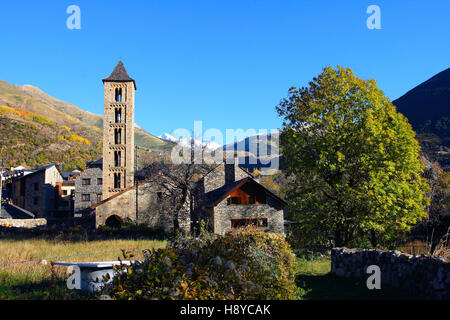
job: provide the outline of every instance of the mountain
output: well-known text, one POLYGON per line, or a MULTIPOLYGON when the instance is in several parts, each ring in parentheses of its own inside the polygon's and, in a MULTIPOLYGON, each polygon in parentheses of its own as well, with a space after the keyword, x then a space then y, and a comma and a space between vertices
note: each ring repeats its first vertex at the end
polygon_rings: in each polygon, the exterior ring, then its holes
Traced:
POLYGON ((101 157, 101 141, 102 135, 98 132, 89 128, 69 127, 64 125, 60 125, 44 116, 0 104, 0 148, 6 167, 17 166, 22 165, 28 168, 34 168, 52 163, 58 163, 63 171, 70 171, 76 167, 84 168, 85 162, 101 157))
POLYGON ((177 142, 178 140, 178 139, 171 135, 167 133, 164 133, 161 135, 157 137, 159 138, 166 141, 173 142, 177 142))
POLYGON ((259 134, 245 138, 236 142, 222 146, 223 151, 229 150, 233 150, 238 157, 240 162, 240 166, 249 170, 250 171, 257 169, 260 171, 265 171, 266 173, 274 173, 283 168, 283 159, 280 153, 279 143, 280 133, 278 132, 274 132, 269 134, 259 134))
POLYGON ((450 68, 448 68, 415 87, 397 99, 392 102, 397 108, 397 110, 405 115, 416 130, 421 130, 427 121, 436 122, 443 118, 450 118, 450 68))
POLYGON ((416 132, 418 133, 417 137, 422 146, 422 150, 426 153, 431 160, 438 161, 444 170, 450 171, 450 67, 415 87, 397 99, 392 102, 397 108, 397 110, 406 116, 416 132))
MULTIPOLYGON (((15 87, 32 97, 36 100, 40 102, 77 119, 84 123, 102 130, 103 128, 103 116, 99 115, 83 110, 72 104, 61 101, 50 96, 38 88, 30 85, 19 86, 15 85, 15 87)), ((146 131, 139 125, 135 124, 135 143, 143 147, 158 149, 169 149, 171 145, 152 135, 146 131)))
MULTIPOLYGON (((102 141, 103 117, 83 110, 74 105, 52 97, 36 87, 29 85, 19 86, 10 84, 4 81, 0 81, 0 134, 2 138, 2 149, 4 155, 6 150, 11 151, 8 161, 10 165, 18 165, 23 164, 29 167, 55 162, 61 164, 65 169, 71 169, 76 166, 83 167, 85 161, 91 161, 101 157, 102 141), (19 146, 27 144, 25 149, 19 146)), ((140 127, 136 125, 135 134, 135 141, 137 145, 154 150, 166 151, 171 149, 173 144, 164 141, 148 133, 140 127)))
MULTIPOLYGON (((192 142, 190 137, 185 137, 187 138, 178 139, 175 137, 167 133, 164 133, 161 135, 157 137, 165 141, 174 143, 179 144, 179 145, 184 147, 186 146, 190 146, 192 142)), ((206 148, 206 149, 215 150, 223 146, 214 142, 203 142, 199 140, 195 139, 194 140, 194 146, 202 146, 206 148)))

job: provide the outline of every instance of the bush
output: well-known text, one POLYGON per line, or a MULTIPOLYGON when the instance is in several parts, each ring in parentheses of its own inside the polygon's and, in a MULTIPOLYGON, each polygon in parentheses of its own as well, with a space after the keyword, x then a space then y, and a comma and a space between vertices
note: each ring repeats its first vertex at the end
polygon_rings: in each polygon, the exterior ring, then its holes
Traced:
POLYGON ((110 295, 114 299, 264 299, 293 299, 296 291, 295 278, 295 257, 288 244, 283 237, 273 233, 267 233, 252 229, 245 229, 229 232, 223 237, 205 234, 198 238, 178 238, 171 242, 166 249, 145 252, 146 260, 127 266, 123 265, 116 268, 119 274, 109 286, 105 288, 105 293, 110 295))

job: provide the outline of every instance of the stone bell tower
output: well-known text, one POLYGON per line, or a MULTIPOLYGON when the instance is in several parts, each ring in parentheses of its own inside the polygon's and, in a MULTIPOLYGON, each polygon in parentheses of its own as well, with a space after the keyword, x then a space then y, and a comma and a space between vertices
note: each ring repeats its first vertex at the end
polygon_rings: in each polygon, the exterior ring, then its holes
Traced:
POLYGON ((136 85, 134 79, 130 78, 121 60, 117 65, 110 75, 110 76, 102 80, 104 85, 104 108, 103 131, 103 199, 106 199, 134 185, 134 106, 136 85))

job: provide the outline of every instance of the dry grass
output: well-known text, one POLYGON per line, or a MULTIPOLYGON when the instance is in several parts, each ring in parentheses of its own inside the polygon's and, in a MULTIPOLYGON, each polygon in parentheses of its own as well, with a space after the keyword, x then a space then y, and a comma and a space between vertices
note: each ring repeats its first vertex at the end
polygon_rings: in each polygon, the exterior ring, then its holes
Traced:
MULTIPOLYGON (((166 243, 163 241, 151 240, 112 240, 77 242, 35 239, 24 240, 0 239, 0 299, 12 299, 45 298, 47 294, 42 291, 43 297, 38 296, 43 284, 48 287, 48 283, 51 281, 52 273, 50 261, 80 262, 116 260, 119 258, 123 259, 123 254, 121 250, 125 249, 130 253, 134 255, 131 259, 143 259, 143 255, 142 250, 156 248, 154 249, 165 247, 166 243), (2 263, 21 261, 27 261, 29 260, 46 260, 42 261, 5 265, 1 266, 2 263), (32 288, 36 288, 36 292, 26 292, 31 290, 32 288), (69 257, 67 256, 82 255, 78 257, 69 257), (85 255, 89 253, 95 253, 91 255, 85 255)), ((66 278, 66 267, 59 266, 55 266, 54 271, 55 271, 56 279, 61 285, 66 278)), ((60 291, 64 289, 63 286, 60 291)))

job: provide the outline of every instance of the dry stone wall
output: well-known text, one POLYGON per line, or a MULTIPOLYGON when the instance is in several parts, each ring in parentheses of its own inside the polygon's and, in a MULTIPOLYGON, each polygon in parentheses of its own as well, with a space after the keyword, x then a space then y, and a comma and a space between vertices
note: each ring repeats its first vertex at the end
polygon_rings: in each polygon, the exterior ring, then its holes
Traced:
POLYGON ((39 218, 35 219, 0 219, 0 226, 5 227, 24 228, 28 228, 43 227, 47 226, 47 219, 43 218, 39 218))
POLYGON ((366 250, 360 249, 334 248, 331 253, 331 272, 338 276, 350 278, 366 279, 371 275, 366 273, 367 267, 371 265, 377 265, 381 271, 381 283, 415 292, 419 295, 436 299, 450 299, 450 263, 441 258, 434 258, 422 255, 412 255, 396 251, 366 250))

